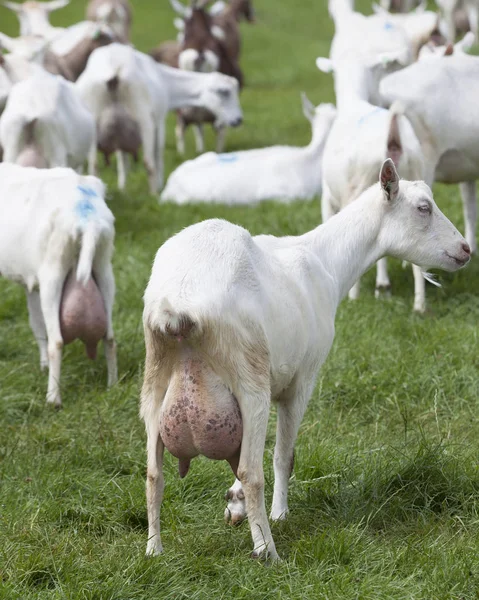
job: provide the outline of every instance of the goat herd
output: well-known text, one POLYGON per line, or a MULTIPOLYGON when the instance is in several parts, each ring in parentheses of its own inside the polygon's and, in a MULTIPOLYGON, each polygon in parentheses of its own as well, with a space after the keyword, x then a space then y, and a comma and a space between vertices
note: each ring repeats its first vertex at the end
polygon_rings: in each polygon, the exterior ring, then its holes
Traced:
MULTIPOLYGON (((453 272, 466 265, 477 246, 475 180, 479 175, 479 59, 465 53, 477 34, 478 0, 442 1, 443 17, 421 6, 411 12, 389 14, 388 9, 412 9, 414 2, 383 2, 370 17, 354 11, 353 0, 328 0, 335 31, 329 58, 317 58, 318 69, 334 73, 336 102, 315 107, 303 95, 303 109, 313 128, 312 142, 305 148, 277 147, 226 154, 210 152, 183 164, 171 176, 160 198, 179 203, 198 201, 251 204, 271 197, 285 201, 322 194, 323 225, 299 237, 252 236, 241 227, 215 219, 192 225, 159 248, 144 297, 145 369, 140 408, 147 432, 147 465, 148 555, 161 553, 160 512, 164 484, 162 463, 165 446, 179 461, 180 476, 187 474, 191 459, 200 454, 229 462, 237 479, 227 494, 226 520, 236 523, 248 516, 255 556, 278 558, 265 509, 263 457, 270 402, 277 401, 278 423, 274 462, 275 480, 271 519, 284 519, 288 512, 288 487, 296 436, 319 371, 332 346, 336 310, 343 296, 357 297, 359 276, 377 262, 377 292, 390 289, 385 255, 414 264, 414 310, 425 311, 425 280, 431 267, 453 272), (461 184, 466 220, 466 240, 436 206, 430 188, 434 181, 461 184), (455 45, 456 23, 473 31, 455 45)), ((104 199, 106 186, 95 176, 98 149, 107 160, 116 152, 119 188, 125 188, 129 154, 136 158, 141 148, 152 194, 162 187, 166 113, 177 110, 177 151, 184 152, 184 130, 190 124, 194 125, 198 152, 204 151, 203 123, 214 123, 219 153, 223 149, 225 128, 243 122, 238 93, 243 80, 240 64, 239 18, 254 19, 250 0, 218 2, 208 10, 202 0, 189 7, 172 0, 180 37, 145 55, 128 44, 132 15, 127 0, 91 0, 85 21, 64 29, 50 26, 49 13, 68 4, 68 0, 46 2, 3 3, 18 15, 21 29, 18 39, 0 33, 0 41, 9 54, 0 54, 0 140, 4 162, 0 166, 0 274, 25 286, 31 327, 39 346, 41 366, 49 370, 47 402, 60 407, 60 372, 63 345, 80 338, 93 359, 100 339, 104 342, 110 386, 117 381, 116 349, 112 321, 115 286, 112 265, 114 218, 104 199), (87 163, 90 175, 77 174, 87 163)))

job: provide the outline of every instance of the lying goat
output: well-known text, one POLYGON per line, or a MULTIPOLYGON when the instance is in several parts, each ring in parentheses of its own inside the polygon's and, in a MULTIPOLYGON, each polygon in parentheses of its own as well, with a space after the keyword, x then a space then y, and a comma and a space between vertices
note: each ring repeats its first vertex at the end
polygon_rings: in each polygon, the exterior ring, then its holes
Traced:
MULTIPOLYGON (((157 64, 152 58, 125 45, 113 44, 93 52, 85 71, 76 83, 79 94, 100 124, 113 119, 123 129, 122 116, 128 115, 128 129, 135 127, 139 133, 143 149, 144 162, 148 173, 151 193, 156 193, 163 184, 163 156, 165 137, 165 120, 168 111, 190 105, 205 107, 215 115, 217 126, 238 126, 243 119, 238 99, 238 84, 234 79, 218 73, 204 74, 192 73, 157 64), (110 117, 105 120, 104 111, 110 111, 110 117)), ((124 155, 119 153, 119 188, 123 188, 126 181, 126 163, 124 155)), ((125 147, 120 139, 108 145, 110 149, 123 153, 132 151, 131 144, 125 147)), ((109 138, 108 134, 103 130, 98 132, 101 140, 109 138)), ((119 138, 123 140, 128 136, 122 134, 119 138)))
POLYGON ((166 242, 157 253, 146 292, 143 317, 146 348, 145 376, 141 396, 141 412, 147 432, 147 472, 146 491, 149 528, 147 554, 161 553, 160 510, 164 489, 163 456, 165 447, 179 459, 180 475, 186 475, 191 459, 200 454, 210 458, 228 460, 238 480, 227 496, 242 504, 243 515, 247 515, 253 539, 253 556, 268 555, 274 560, 277 555, 265 508, 263 458, 271 399, 277 402, 278 420, 274 464, 275 479, 271 519, 284 519, 288 512, 288 482, 291 474, 296 436, 320 368, 328 356, 334 337, 334 325, 337 306, 356 280, 381 257, 389 255, 427 267, 455 271, 469 262, 470 249, 464 239, 436 206, 430 189, 422 182, 400 181, 392 161, 387 159, 380 170, 380 181, 326 223, 300 237, 251 236, 245 229, 222 220, 210 220, 190 226, 166 242))
POLYGON ((0 274, 7 278, 21 283, 26 289, 31 328, 39 345, 41 368, 49 367, 47 402, 61 406, 60 379, 62 347, 75 339, 80 339, 85 343, 88 356, 94 359, 98 342, 103 339, 108 367, 108 385, 113 385, 117 379, 116 352, 112 324, 112 312, 115 290, 111 261, 114 235, 114 218, 104 201, 105 188, 101 181, 93 177, 83 177, 68 169, 40 170, 2 163, 0 171, 0 274))
POLYGON ((286 202, 298 199, 310 199, 321 194, 321 165, 324 146, 336 114, 334 106, 330 104, 322 104, 315 109, 307 97, 302 95, 303 112, 312 125, 313 135, 311 143, 304 148, 280 146, 223 154, 208 153, 180 165, 171 175, 161 196, 161 200, 175 202, 179 204, 197 201, 215 202, 229 204, 252 204, 269 199, 278 199, 286 202))
POLYGON ((83 168, 85 161, 89 160, 91 170, 95 163, 96 145, 95 122, 90 112, 82 103, 76 92, 74 85, 60 77, 40 72, 15 85, 10 92, 5 109, 0 119, 0 144, 4 150, 4 161, 45 168, 68 166, 77 169, 83 168))

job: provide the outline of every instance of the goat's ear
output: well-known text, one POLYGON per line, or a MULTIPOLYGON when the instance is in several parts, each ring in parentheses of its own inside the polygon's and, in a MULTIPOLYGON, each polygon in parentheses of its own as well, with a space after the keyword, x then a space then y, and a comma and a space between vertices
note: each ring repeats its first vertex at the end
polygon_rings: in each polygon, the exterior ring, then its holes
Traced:
POLYGON ((22 4, 15 2, 4 1, 3 3, 2 1, 3 6, 4 6, 17 13, 21 13, 23 11, 23 7, 22 4))
POLYGON ((332 60, 324 57, 318 57, 316 60, 316 65, 318 69, 324 73, 333 73, 334 71, 334 64, 332 60))
POLYGON ((5 34, 1 32, 0 33, 0 46, 7 50, 9 52, 14 52, 15 47, 14 49, 15 43, 14 45, 14 40, 5 34))
POLYGON ((69 4, 70 0, 52 0, 52 1, 44 3, 42 5, 47 12, 51 12, 57 10, 66 6, 69 4))
POLYGON ((173 22, 175 27, 178 31, 184 31, 185 27, 185 23, 184 19, 180 18, 181 17, 176 17, 173 22))
POLYGON ((446 47, 445 51, 444 52, 444 56, 451 56, 454 52, 454 46, 450 42, 446 47))
POLYGON ((311 122, 312 122, 315 114, 315 108, 311 101, 308 98, 305 92, 301 92, 301 96, 303 112, 304 116, 311 122))
POLYGON ((399 192, 399 177, 397 172, 393 161, 389 157, 383 164, 381 168, 379 180, 381 188, 385 193, 389 201, 393 201, 396 200, 399 192))
POLYGON ((421 0, 420 4, 417 7, 414 12, 417 14, 421 14, 425 12, 427 9, 427 0, 421 0))
POLYGON ((224 30, 220 27, 216 25, 213 25, 211 29, 211 34, 217 39, 221 41, 225 41, 226 37, 224 30))

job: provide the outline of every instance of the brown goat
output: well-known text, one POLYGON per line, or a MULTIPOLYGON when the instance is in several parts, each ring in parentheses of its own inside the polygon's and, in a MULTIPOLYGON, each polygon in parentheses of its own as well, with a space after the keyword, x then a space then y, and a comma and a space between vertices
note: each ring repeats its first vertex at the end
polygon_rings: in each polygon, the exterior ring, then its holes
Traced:
POLYGON ((225 35, 224 43, 231 59, 238 61, 241 49, 241 40, 239 28, 239 23, 242 17, 250 23, 254 22, 254 13, 251 0, 231 0, 231 3, 218 15, 213 18, 213 23, 223 31, 225 35))
MULTIPOLYGON (((250 0, 232 0, 231 5, 227 7, 223 13, 214 18, 198 4, 189 9, 185 7, 181 8, 184 19, 184 38, 182 42, 166 42, 150 53, 154 59, 174 67, 190 70, 205 72, 216 70, 237 79, 241 87, 243 83, 243 75, 239 65, 240 40, 238 22, 242 15, 252 21, 252 11, 250 0), (227 36, 232 35, 231 44, 227 36)), ((213 123, 215 119, 209 111, 199 108, 188 108, 177 111, 177 123, 176 132, 178 153, 184 154, 184 132, 190 124, 195 126, 196 147, 198 152, 204 152, 204 144, 202 128, 204 123, 213 123)), ((225 129, 217 130, 217 151, 222 152, 224 144, 225 129)), ((178 2, 172 2, 173 7, 178 11, 178 2)))

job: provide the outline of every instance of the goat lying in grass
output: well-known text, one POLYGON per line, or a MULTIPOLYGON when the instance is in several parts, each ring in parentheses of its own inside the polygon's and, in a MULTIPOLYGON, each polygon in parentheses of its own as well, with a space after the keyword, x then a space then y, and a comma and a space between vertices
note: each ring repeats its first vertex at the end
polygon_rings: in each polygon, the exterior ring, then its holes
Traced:
POLYGON ((307 97, 302 95, 303 111, 312 126, 313 134, 311 143, 305 147, 277 146, 224 154, 218 154, 211 152, 180 165, 170 176, 161 197, 162 201, 171 201, 181 204, 197 201, 213 202, 231 204, 251 204, 270 199, 279 199, 283 201, 291 201, 295 199, 310 199, 321 194, 322 156, 325 143, 336 114, 334 106, 330 104, 322 104, 315 109, 307 97))
POLYGON ((85 344, 89 358, 95 358, 97 342, 103 338, 108 367, 108 385, 115 384, 117 377, 116 352, 112 324, 112 314, 115 286, 111 263, 114 234, 114 217, 104 201, 105 186, 98 178, 80 175, 69 169, 60 168, 45 170, 2 164, 0 168, 0 274, 23 285, 26 289, 31 328, 39 345, 41 366, 49 369, 47 401, 57 406, 61 405, 60 376, 63 345, 80 338, 85 344))
POLYGON ((422 182, 400 181, 393 163, 389 158, 381 167, 380 180, 337 215, 314 230, 298 237, 251 236, 245 229, 217 218, 190 226, 166 242, 157 253, 145 295, 144 322, 146 357, 144 381, 141 396, 141 413, 147 431, 147 477, 146 488, 149 526, 147 554, 161 553, 160 510, 164 487, 163 456, 165 447, 180 460, 180 475, 186 474, 191 459, 199 454, 212 458, 228 460, 238 480, 228 495, 247 513, 253 539, 253 556, 267 555, 276 560, 277 555, 265 509, 264 494, 263 455, 271 399, 278 402, 277 438, 274 459, 275 481, 271 519, 284 519, 288 511, 287 494, 296 436, 320 368, 327 357, 334 338, 334 322, 338 304, 358 278, 381 257, 390 255, 425 267, 455 271, 469 262, 470 250, 463 237, 435 205, 430 189, 422 182))

